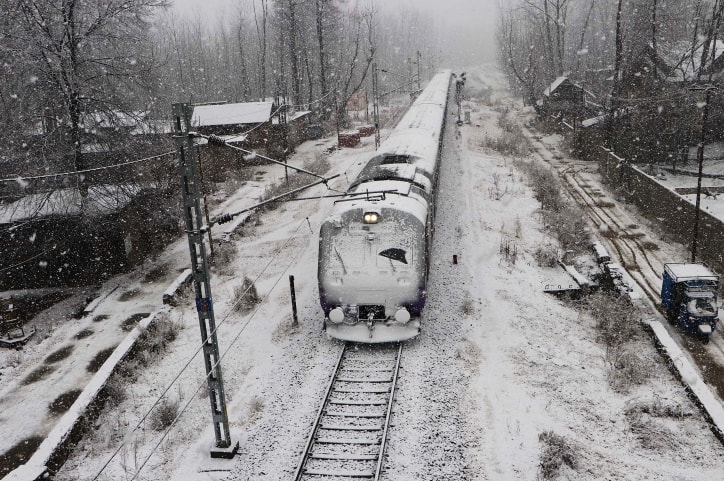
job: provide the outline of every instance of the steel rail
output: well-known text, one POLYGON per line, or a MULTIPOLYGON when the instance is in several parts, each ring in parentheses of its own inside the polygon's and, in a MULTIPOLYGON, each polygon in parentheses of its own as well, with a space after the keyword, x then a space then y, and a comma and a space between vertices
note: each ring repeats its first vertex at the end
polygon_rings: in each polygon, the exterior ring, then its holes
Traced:
POLYGON ((321 425, 322 417, 334 385, 335 383, 347 350, 348 344, 345 343, 341 351, 334 370, 317 414, 314 427, 311 432, 305 445, 305 450, 296 471, 294 479, 298 481, 302 478, 305 465, 308 459, 308 456, 312 449, 317 434, 321 425))
POLYGON ((377 354, 393 354, 388 350, 367 346, 372 357, 355 359, 349 347, 350 343, 346 343, 338 360, 301 458, 294 477, 296 481, 329 477, 337 480, 346 478, 353 479, 363 478, 378 481, 381 474, 388 437, 395 392, 400 370, 402 343, 396 343, 393 358, 378 358, 377 354), (328 409, 334 405, 346 406, 347 411, 339 412, 328 409), (356 446, 359 450, 336 450, 339 445, 356 446), (384 411, 372 412, 363 409, 371 406, 384 407, 384 411), (381 433, 370 437, 353 433, 375 433, 381 433), (356 463, 370 463, 369 467, 358 467, 356 463), (374 366, 379 362, 389 363, 384 367, 374 366), (355 399, 355 395, 365 395, 366 399, 355 399), (358 377, 354 373, 362 373, 368 376, 358 377), (384 373, 384 376, 374 376, 375 373, 384 373), (335 400, 335 393, 343 396, 335 400), (329 431, 327 436, 319 433, 329 431), (379 421, 369 425, 374 419, 379 421), (363 412, 354 412, 361 408, 363 412), (342 418, 344 422, 335 419, 342 418))
POLYGON ((378 481, 381 473, 382 464, 386 447, 386 444, 394 397, 399 371, 402 349, 402 343, 398 343, 397 357, 392 377, 392 383, 390 391, 382 438, 379 456, 376 470, 374 480, 378 481))

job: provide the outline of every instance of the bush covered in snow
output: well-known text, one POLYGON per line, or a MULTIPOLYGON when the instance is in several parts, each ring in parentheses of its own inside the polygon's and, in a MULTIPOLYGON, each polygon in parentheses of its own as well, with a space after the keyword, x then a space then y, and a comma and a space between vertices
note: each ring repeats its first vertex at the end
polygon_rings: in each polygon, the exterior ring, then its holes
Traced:
POLYGON ((633 386, 643 384, 650 377, 650 370, 647 361, 641 358, 637 341, 641 340, 641 330, 638 323, 638 312, 627 300, 621 297, 605 293, 600 293, 591 296, 585 300, 585 307, 596 322, 600 335, 600 339, 607 348, 606 360, 609 366, 608 380, 613 389, 620 392, 626 392, 633 386))
POLYGON ((234 298, 238 300, 234 305, 234 309, 238 312, 244 312, 256 306, 261 300, 253 281, 249 278, 245 277, 241 285, 238 285, 234 290, 234 298))
POLYGON ((545 480, 556 479, 562 466, 567 466, 572 469, 576 469, 576 453, 572 446, 561 436, 551 431, 545 431, 539 435, 539 441, 542 443, 541 450, 540 471, 541 479, 545 480))

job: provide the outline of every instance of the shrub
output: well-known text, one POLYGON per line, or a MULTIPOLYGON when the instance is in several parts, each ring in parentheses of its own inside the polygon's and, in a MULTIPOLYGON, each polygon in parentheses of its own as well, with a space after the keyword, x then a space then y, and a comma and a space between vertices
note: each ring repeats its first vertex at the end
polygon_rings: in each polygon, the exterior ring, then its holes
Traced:
POLYGON ((545 431, 539 435, 539 440, 542 444, 541 451, 540 472, 541 478, 547 480, 556 478, 562 466, 566 465, 572 469, 576 469, 576 460, 575 451, 563 437, 551 431, 545 431))
POLYGON ((650 376, 650 366, 636 353, 637 349, 632 346, 622 346, 609 349, 607 356, 610 368, 608 375, 609 383, 614 390, 618 392, 628 392, 633 386, 643 384, 650 376))
POLYGON ((234 290, 234 296, 237 300, 234 307, 237 312, 242 312, 250 310, 260 302, 260 298, 253 282, 250 278, 245 277, 241 285, 237 286, 234 290))
POLYGON ((521 132, 503 132, 500 136, 496 138, 485 136, 480 146, 497 151, 504 155, 519 156, 523 156, 527 154, 529 149, 527 140, 521 132))
MULTIPOLYGON (((315 178, 306 173, 290 170, 288 179, 271 185, 266 188, 261 200, 265 200, 270 199, 313 182, 315 178)), ((316 173, 318 175, 322 175, 329 170, 330 164, 327 158, 322 156, 318 156, 314 160, 308 161, 304 163, 303 168, 308 171, 316 173)), ((278 208, 281 204, 281 202, 273 202, 262 207, 263 210, 272 210, 278 208)))
POLYGON ((220 242, 215 245, 213 257, 211 259, 211 266, 217 269, 218 274, 230 276, 234 274, 235 272, 232 262, 238 251, 237 243, 231 242, 220 242))
POLYGON ((534 259, 536 260, 539 266, 544 267, 555 267, 558 263, 558 250, 553 246, 549 244, 544 244, 539 246, 533 254, 534 259))
POLYGON ((161 431, 171 426, 179 413, 179 407, 180 403, 176 400, 163 399, 156 407, 149 417, 150 427, 156 431, 161 431))
POLYGON ((140 364, 147 365, 150 360, 155 357, 166 349, 169 343, 173 342, 178 337, 178 331, 182 328, 181 324, 173 321, 169 318, 168 314, 163 313, 158 315, 156 321, 143 330, 136 343, 134 359, 138 360, 140 364))
POLYGON ((599 332, 600 338, 607 348, 607 360, 609 368, 608 379, 613 390, 620 392, 628 392, 632 386, 644 383, 650 376, 651 371, 647 362, 641 358, 638 352, 638 347, 633 343, 640 338, 637 319, 639 313, 625 298, 605 293, 598 293, 586 299, 585 306, 596 322, 599 332))
POLYGON ((637 326, 636 311, 627 300, 621 297, 604 293, 598 293, 587 298, 585 302, 585 306, 596 322, 603 342, 608 348, 618 347, 637 336, 639 332, 637 326))

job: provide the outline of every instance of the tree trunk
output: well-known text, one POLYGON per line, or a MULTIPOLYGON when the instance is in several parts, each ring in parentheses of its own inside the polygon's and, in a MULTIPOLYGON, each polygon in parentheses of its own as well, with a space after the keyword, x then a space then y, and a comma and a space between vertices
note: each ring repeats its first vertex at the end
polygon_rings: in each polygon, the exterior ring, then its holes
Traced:
POLYGON ((326 0, 315 0, 316 14, 316 25, 317 39, 319 51, 319 65, 320 77, 319 77, 321 93, 320 97, 323 99, 320 107, 322 118, 326 120, 328 119, 327 108, 329 102, 326 96, 328 90, 327 79, 327 62, 326 58, 324 26, 323 23, 326 0))

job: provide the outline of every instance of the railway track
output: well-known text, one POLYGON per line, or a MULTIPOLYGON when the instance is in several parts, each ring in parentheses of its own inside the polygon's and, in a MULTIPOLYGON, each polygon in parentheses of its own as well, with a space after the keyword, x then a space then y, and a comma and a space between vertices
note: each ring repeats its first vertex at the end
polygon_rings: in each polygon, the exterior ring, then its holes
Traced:
MULTIPOLYGON (((609 230, 609 234, 600 239, 615 253, 624 267, 643 292, 654 309, 659 305, 659 292, 664 262, 644 244, 642 235, 630 234, 634 227, 625 223, 612 203, 602 202, 597 191, 591 189, 571 164, 558 161, 547 161, 555 168, 561 179, 563 186, 571 197, 586 213, 595 225, 604 226, 609 230)), ((690 336, 680 335, 676 328, 669 325, 669 332, 690 355, 700 370, 706 382, 715 388, 720 397, 724 399, 724 337, 715 333, 706 349, 702 349, 700 341, 690 336)), ((530 132, 526 132, 536 151, 545 160, 544 151, 552 152, 530 132)))
POLYGON ((589 189, 584 185, 574 171, 565 171, 560 173, 565 187, 569 194, 582 207, 586 209, 591 220, 598 225, 604 225, 608 228, 610 233, 606 238, 608 244, 613 247, 622 263, 631 276, 635 278, 644 292, 655 305, 658 301, 659 288, 660 280, 657 272, 663 271, 663 262, 652 260, 647 248, 637 235, 628 233, 629 227, 621 223, 615 214, 608 211, 615 207, 608 207, 606 203, 600 204, 589 189))
MULTIPOLYGON (((618 215, 611 211, 616 206, 602 201, 579 176, 577 171, 568 164, 550 162, 556 169, 568 194, 586 213, 594 225, 606 227, 608 234, 604 235, 602 239, 609 249, 615 252, 622 265, 634 279, 645 294, 655 306, 658 301, 660 278, 659 273, 663 271, 663 262, 658 259, 651 259, 650 248, 646 246, 642 240, 643 234, 628 232, 636 228, 621 222, 618 215)), ((533 141, 536 151, 542 156, 541 150, 548 149, 529 132, 529 138, 533 141)))
POLYGON ((359 345, 345 344, 296 473, 295 480, 300 481, 322 480, 331 481, 341 481, 355 479, 379 479, 383 461, 392 406, 399 372, 402 344, 378 345, 359 345))

